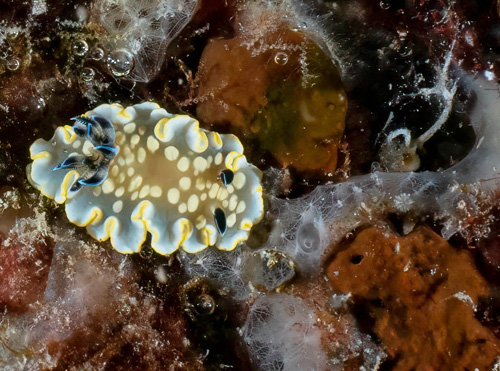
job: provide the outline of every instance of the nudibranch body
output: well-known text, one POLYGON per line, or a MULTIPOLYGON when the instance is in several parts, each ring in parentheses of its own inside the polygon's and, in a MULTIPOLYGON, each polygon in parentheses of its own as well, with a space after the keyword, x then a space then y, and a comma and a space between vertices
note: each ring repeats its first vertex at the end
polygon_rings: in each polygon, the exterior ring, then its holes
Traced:
POLYGON ((233 250, 239 242, 247 239, 252 226, 262 218, 264 212, 260 170, 246 161, 240 141, 233 134, 220 134, 199 128, 199 122, 189 116, 171 114, 154 103, 147 102, 124 108, 118 104, 104 104, 76 118, 75 125, 58 127, 51 141, 37 139, 30 148, 32 162, 27 169, 29 181, 46 196, 52 198, 58 203, 64 203, 68 220, 79 226, 86 226, 89 233, 98 240, 110 239, 114 248, 122 253, 139 252, 148 232, 152 233, 151 247, 161 254, 169 254, 181 247, 187 252, 196 253, 212 245, 224 250, 233 250), (113 125, 114 133, 107 126, 108 121, 113 125), (94 136, 92 130, 98 130, 94 136))

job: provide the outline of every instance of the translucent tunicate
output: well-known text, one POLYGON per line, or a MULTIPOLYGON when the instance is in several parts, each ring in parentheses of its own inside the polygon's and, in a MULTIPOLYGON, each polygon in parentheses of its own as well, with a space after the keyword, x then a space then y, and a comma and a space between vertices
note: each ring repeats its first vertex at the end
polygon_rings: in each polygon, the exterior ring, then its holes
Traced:
POLYGON ((81 72, 81 77, 83 81, 88 82, 92 81, 93 80, 95 76, 95 72, 92 68, 88 67, 84 67, 81 72))
POLYGON ((75 40, 72 46, 73 53, 78 56, 83 56, 87 53, 89 48, 87 42, 84 40, 79 39, 75 40))
POLYGON ((107 58, 107 63, 108 67, 113 75, 119 77, 126 76, 130 73, 134 66, 134 58, 132 54, 128 50, 124 49, 117 49, 110 53, 107 58))
POLYGON ((314 310, 307 305, 302 299, 290 295, 280 294, 260 296, 251 307, 245 324, 243 337, 247 345, 250 354, 256 363, 259 370, 270 371, 285 370, 289 371, 300 370, 327 370, 327 358, 321 342, 321 331, 314 325, 316 320, 314 310))
POLYGON ((286 65, 288 61, 288 54, 284 52, 280 51, 281 52, 277 52, 274 58, 275 63, 279 65, 286 65))
POLYGON ((92 50, 89 55, 89 58, 97 61, 102 59, 104 56, 104 51, 100 48, 97 47, 92 50))
POLYGON ((116 76, 122 76, 126 79, 134 81, 148 82, 158 73, 164 62, 166 48, 185 26, 198 7, 199 0, 186 0, 136 1, 99 0, 94 3, 99 15, 99 20, 106 33, 101 40, 106 50, 115 50, 123 48, 133 55, 135 67, 127 68, 128 73, 123 74, 123 68, 118 69, 118 75, 113 72, 114 68, 110 68, 111 72, 116 76))
POLYGON ((315 251, 319 249, 321 242, 321 238, 318 230, 312 221, 311 223, 307 223, 302 225, 297 232, 297 236, 296 238, 298 247, 305 253, 310 253, 315 251))
MULTIPOLYGON (((301 210, 299 217, 293 229, 287 231, 276 229, 270 237, 270 241, 273 241, 275 237, 286 243, 282 245, 277 241, 271 244, 272 248, 288 255, 293 261, 294 266, 298 271, 307 276, 317 274, 318 270, 318 265, 324 252, 326 247, 330 246, 330 240, 328 227, 320 210, 313 204, 309 204, 306 209, 301 210)), ((283 219, 280 217, 280 225, 283 225, 283 219)))
POLYGON ((255 287, 263 287, 269 290, 274 290, 290 281, 295 275, 295 266, 293 260, 285 253, 275 250, 269 249, 254 253, 247 261, 244 266, 245 274, 251 281, 255 287))
POLYGON ((7 69, 11 70, 9 71, 14 71, 18 69, 20 67, 20 63, 19 59, 12 57, 14 58, 9 58, 7 61, 7 69))

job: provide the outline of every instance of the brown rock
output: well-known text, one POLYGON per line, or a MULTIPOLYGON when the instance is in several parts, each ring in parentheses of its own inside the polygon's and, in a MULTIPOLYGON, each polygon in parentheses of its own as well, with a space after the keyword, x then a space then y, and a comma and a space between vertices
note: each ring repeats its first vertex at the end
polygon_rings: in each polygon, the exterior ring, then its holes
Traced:
POLYGON ((212 40, 204 50, 200 64, 200 71, 198 75, 200 81, 199 98, 200 102, 197 108, 197 116, 209 123, 229 123, 240 127, 245 125, 245 118, 252 115, 262 106, 266 103, 265 93, 269 82, 268 72, 266 68, 266 55, 252 56, 249 50, 242 45, 244 38, 239 37, 228 40, 212 40))
POLYGON ((213 40, 208 44, 203 53, 197 78, 199 82, 197 116, 206 123, 232 126, 256 140, 258 146, 270 152, 284 167, 291 166, 300 171, 322 170, 327 173, 335 170, 337 161, 337 148, 343 134, 347 104, 346 96, 337 69, 319 47, 303 33, 289 30, 284 23, 281 29, 275 30, 260 38, 253 38, 248 35, 240 35, 228 40, 213 40))
POLYGON ((484 369, 491 365, 500 353, 500 341, 476 319, 474 313, 479 297, 487 295, 489 290, 486 282, 476 270, 473 259, 468 251, 455 249, 428 227, 420 227, 408 236, 401 237, 376 227, 372 227, 361 232, 346 249, 338 253, 328 269, 328 276, 334 289, 344 294, 351 293, 355 302, 367 306, 368 314, 374 321, 372 329, 385 346, 389 359, 393 360, 396 369, 406 370, 469 369, 484 369))

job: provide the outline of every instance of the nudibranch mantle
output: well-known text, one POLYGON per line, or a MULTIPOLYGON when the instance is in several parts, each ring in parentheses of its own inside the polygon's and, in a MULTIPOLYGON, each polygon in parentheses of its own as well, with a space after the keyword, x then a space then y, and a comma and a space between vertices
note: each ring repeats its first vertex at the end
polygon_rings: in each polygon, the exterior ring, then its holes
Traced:
POLYGON ((101 241, 111 239, 112 246, 121 253, 139 252, 149 231, 152 235, 151 247, 160 254, 170 254, 180 247, 190 253, 195 253, 213 245, 222 250, 233 250, 239 242, 247 239, 252 226, 260 221, 264 213, 261 182, 262 172, 248 162, 243 154, 243 147, 238 138, 231 134, 220 134, 199 128, 199 122, 187 115, 174 115, 161 108, 156 103, 146 102, 125 108, 118 104, 103 104, 85 114, 81 118, 103 117, 111 122, 115 130, 115 146, 118 154, 109 162, 109 170, 102 184, 91 186, 84 186, 73 192, 72 187, 80 178, 79 168, 69 169, 61 168, 61 164, 71 155, 76 158, 83 154, 88 158, 95 156, 96 151, 91 141, 76 134, 72 126, 59 126, 51 140, 37 139, 30 148, 31 162, 27 170, 30 183, 48 197, 65 206, 67 217, 74 224, 86 227, 89 234, 101 241), (220 174, 227 169, 234 174, 230 184, 220 174), (220 215, 222 209, 225 220, 216 222, 214 215, 220 215), (224 230, 219 230, 222 223, 224 230))

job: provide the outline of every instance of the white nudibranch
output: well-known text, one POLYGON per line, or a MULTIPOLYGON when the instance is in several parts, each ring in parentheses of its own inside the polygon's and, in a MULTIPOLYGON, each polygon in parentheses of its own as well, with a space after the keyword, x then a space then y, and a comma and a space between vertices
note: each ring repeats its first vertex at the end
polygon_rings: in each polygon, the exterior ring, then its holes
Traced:
POLYGON ((125 108, 118 104, 103 104, 81 116, 77 117, 74 125, 58 127, 49 142, 38 138, 30 148, 32 162, 27 169, 28 178, 33 186, 58 203, 64 203, 68 220, 79 226, 85 226, 90 235, 101 241, 111 239, 112 246, 121 253, 139 253, 149 231, 152 236, 150 246, 160 254, 169 254, 181 247, 187 252, 195 253, 213 245, 222 250, 233 250, 239 242, 247 239, 252 226, 260 221, 264 212, 260 170, 247 162, 239 139, 231 134, 220 134, 199 128, 199 122, 189 116, 171 114, 154 103, 146 102, 125 108), (110 121, 112 128, 106 126, 110 121))

